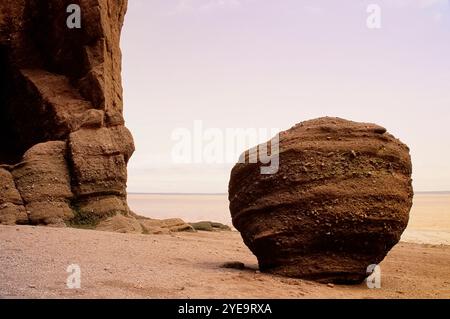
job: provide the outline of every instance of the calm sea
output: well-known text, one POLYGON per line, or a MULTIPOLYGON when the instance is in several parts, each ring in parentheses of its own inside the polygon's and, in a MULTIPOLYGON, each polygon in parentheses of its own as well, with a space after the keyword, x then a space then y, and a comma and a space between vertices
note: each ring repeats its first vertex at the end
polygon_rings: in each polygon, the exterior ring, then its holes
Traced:
MULTIPOLYGON (((206 220, 216 221, 226 224, 231 225, 231 220, 228 208, 227 194, 129 194, 128 197, 130 208, 136 213, 148 217, 161 219, 170 218, 181 218, 186 221, 190 222, 206 220)), ((450 245, 450 193, 417 193, 414 198, 414 202, 410 217, 409 225, 402 237, 402 241, 433 244, 445 244, 450 245)))

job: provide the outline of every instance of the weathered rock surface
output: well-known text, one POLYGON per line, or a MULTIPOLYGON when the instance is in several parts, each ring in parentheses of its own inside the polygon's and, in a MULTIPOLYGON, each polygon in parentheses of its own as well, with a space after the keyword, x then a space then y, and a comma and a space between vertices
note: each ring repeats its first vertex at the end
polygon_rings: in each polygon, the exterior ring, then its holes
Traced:
POLYGON ((145 218, 138 218, 143 228, 144 233, 151 234, 161 234, 173 232, 193 232, 195 231, 192 226, 184 222, 182 219, 176 218, 161 220, 145 218))
POLYGON ((120 213, 126 216, 129 212, 126 200, 127 163, 134 150, 133 140, 129 131, 124 127, 121 76, 120 33, 127 5, 127 0, 19 0, 0 2, 0 166, 0 224, 25 223, 62 226, 66 224, 92 224, 120 213), (81 29, 71 29, 67 27, 67 7, 71 4, 78 4, 81 9, 81 29))
POLYGON ((386 132, 385 128, 372 124, 358 123, 336 118, 321 118, 298 124, 289 130, 281 133, 279 153, 280 164, 279 171, 272 175, 260 175, 260 164, 237 164, 232 170, 229 188, 230 209, 234 225, 241 233, 245 243, 257 257, 262 271, 288 276, 310 279, 326 282, 345 283, 361 282, 367 276, 366 270, 369 265, 380 263, 389 251, 398 241, 408 222, 413 194, 411 183, 412 168, 408 147, 386 132))
POLYGON ((202 231, 231 231, 230 227, 224 224, 216 222, 206 221, 199 221, 201 222, 190 223, 190 224, 195 230, 202 231))
POLYGON ((28 224, 28 217, 24 208, 22 199, 20 195, 15 186, 13 178, 10 172, 5 169, 0 168, 0 224, 10 225, 19 224, 28 224))
POLYGON ((172 219, 160 220, 147 218, 136 215, 132 213, 130 215, 126 216, 118 214, 100 222, 96 227, 97 230, 113 232, 143 234, 167 234, 175 232, 191 232, 195 231, 191 226, 180 219, 172 219))
POLYGON ((62 141, 55 141, 35 145, 29 150, 25 154, 21 163, 17 164, 12 172, 16 186, 24 202, 26 209, 29 213, 29 220, 31 224, 40 224, 47 225, 54 224, 58 225, 74 217, 70 204, 73 197, 71 189, 71 182, 67 162, 65 157, 66 153, 66 143, 62 141))

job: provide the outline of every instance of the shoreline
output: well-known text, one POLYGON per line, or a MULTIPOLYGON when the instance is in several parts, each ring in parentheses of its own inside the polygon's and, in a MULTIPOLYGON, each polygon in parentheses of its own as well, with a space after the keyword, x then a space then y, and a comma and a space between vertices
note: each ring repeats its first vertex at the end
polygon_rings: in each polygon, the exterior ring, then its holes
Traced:
MULTIPOLYGON (((131 209, 143 216, 160 219, 175 218, 180 218, 187 222, 194 222, 206 220, 213 220, 227 225, 232 227, 231 217, 229 211, 229 204, 227 195, 188 195, 184 194, 164 195, 148 195, 150 194, 137 195, 129 194, 128 201, 131 209)), ((430 193, 422 194, 416 193, 411 211, 408 226, 403 234, 402 239, 408 242, 426 243, 433 244, 450 244, 450 194, 438 194, 430 193)))
POLYGON ((368 289, 365 283, 358 285, 325 285, 311 281, 281 277, 258 272, 256 259, 243 243, 238 232, 219 232, 175 233, 168 235, 146 235, 124 234, 66 228, 50 228, 30 226, 0 226, 0 298, 226 298, 423 298, 447 298, 450 294, 450 273, 447 268, 450 263, 450 246, 440 245, 414 244, 402 242, 396 245, 380 265, 382 273, 382 289, 368 289), (81 289, 73 290, 66 288, 67 266, 77 263, 81 269, 81 289), (241 270, 220 268, 225 262, 242 261, 247 268, 241 270))

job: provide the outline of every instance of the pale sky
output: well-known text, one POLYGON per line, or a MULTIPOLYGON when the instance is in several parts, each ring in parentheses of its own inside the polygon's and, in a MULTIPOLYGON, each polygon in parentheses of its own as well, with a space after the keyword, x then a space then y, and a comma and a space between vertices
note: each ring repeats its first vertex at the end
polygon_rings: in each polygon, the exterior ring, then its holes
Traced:
POLYGON ((193 129, 195 120, 201 120, 205 128, 278 128, 284 130, 301 121, 323 116, 336 116, 352 120, 381 124, 410 147, 412 156, 414 187, 416 191, 450 190, 450 5, 448 0, 335 1, 267 0, 130 0, 122 37, 124 102, 125 123, 135 136, 136 150, 129 164, 128 192, 223 193, 227 191, 230 170, 233 164, 177 164, 172 162, 172 151, 176 142, 170 138, 176 128, 193 129), (381 7, 381 29, 367 29, 367 6, 373 2, 381 7))

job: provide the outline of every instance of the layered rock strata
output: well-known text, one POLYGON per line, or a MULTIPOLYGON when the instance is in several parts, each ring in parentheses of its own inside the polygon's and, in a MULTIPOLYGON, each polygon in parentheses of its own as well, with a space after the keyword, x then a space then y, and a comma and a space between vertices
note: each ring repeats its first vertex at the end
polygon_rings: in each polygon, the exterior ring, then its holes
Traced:
POLYGON ((127 0, 18 0, 0 2, 0 110, 0 224, 56 225, 97 223, 101 220, 119 214, 130 215, 126 199, 127 163, 134 150, 133 138, 124 125, 121 73, 120 33, 127 5, 127 0), (80 5, 81 28, 69 28, 67 24, 67 7, 72 4, 80 5))
POLYGON ((413 196, 411 181, 412 166, 408 147, 386 131, 383 127, 373 124, 353 122, 337 118, 322 118, 301 123, 279 135, 279 151, 271 156, 279 156, 280 165, 277 173, 270 175, 260 174, 261 163, 239 163, 233 168, 229 185, 230 209, 234 226, 240 231, 245 243, 257 257, 262 271, 293 277, 312 279, 325 282, 348 283, 361 282, 367 275, 366 270, 369 265, 380 263, 392 247, 396 244, 407 225, 413 196))

